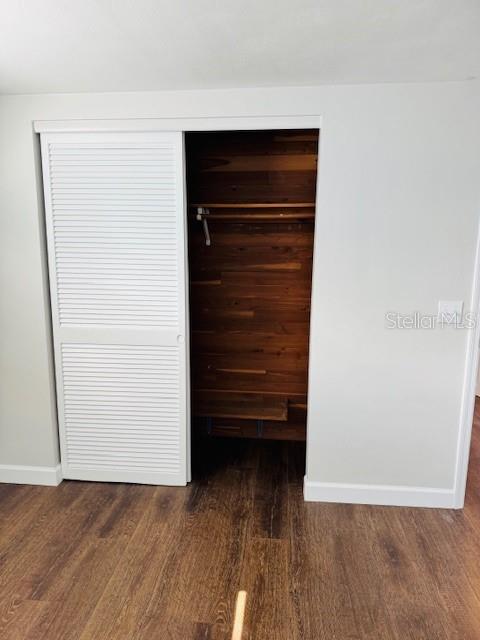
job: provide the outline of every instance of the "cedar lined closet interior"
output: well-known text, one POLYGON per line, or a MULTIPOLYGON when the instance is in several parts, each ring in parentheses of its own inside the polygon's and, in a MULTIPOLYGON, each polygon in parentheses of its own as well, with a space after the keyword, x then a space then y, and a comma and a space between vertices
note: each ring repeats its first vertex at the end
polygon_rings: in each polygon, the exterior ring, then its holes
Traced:
POLYGON ((296 440, 306 440, 306 426, 308 355, 318 141, 318 130, 257 130, 185 133, 188 211, 191 398, 193 435, 296 440))

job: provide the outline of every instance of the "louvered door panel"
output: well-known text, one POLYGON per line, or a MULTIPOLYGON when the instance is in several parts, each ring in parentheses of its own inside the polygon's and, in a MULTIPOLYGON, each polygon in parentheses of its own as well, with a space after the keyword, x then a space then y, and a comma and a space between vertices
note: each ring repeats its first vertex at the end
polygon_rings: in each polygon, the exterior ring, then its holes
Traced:
POLYGON ((173 473, 178 473, 180 468, 180 446, 178 425, 180 420, 179 383, 180 368, 178 347, 102 345, 64 343, 62 347, 62 358, 65 424, 67 457, 71 464, 82 468, 89 467, 92 460, 108 468, 113 467, 136 471, 155 472, 159 463, 173 473))
POLYGON ((56 264, 57 293, 59 317, 61 325, 93 324, 114 326, 176 327, 178 323, 178 281, 176 235, 176 192, 175 149, 170 142, 139 148, 137 143, 93 144, 83 147, 67 142, 50 142, 48 152, 56 264))
POLYGON ((42 151, 59 413, 62 465, 65 478, 176 484, 185 484, 187 477, 187 422, 185 263, 183 145, 181 133, 85 134, 42 134, 42 151))

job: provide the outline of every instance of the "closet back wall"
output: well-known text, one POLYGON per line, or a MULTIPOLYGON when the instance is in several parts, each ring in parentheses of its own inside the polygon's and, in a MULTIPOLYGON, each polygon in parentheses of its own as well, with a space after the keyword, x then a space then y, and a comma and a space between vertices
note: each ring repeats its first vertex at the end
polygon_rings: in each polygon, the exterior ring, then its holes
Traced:
POLYGON ((305 440, 306 425, 308 356, 311 286, 317 169, 318 130, 266 130, 186 133, 187 187, 189 203, 189 245, 192 385, 194 428, 215 435, 305 440), (209 208, 205 217, 210 231, 211 245, 207 246, 202 224, 195 218, 199 204, 209 208))
POLYGON ((1 300, 0 324, 0 465, 18 468, 25 466, 54 468, 58 460, 55 408, 52 402, 51 347, 40 185, 32 124, 34 120, 137 118, 185 118, 185 130, 193 130, 188 118, 214 118, 218 130, 229 116, 320 115, 322 119, 311 333, 307 459, 307 479, 321 488, 327 484, 384 487, 405 490, 411 503, 417 503, 417 487, 430 488, 432 494, 446 500, 453 490, 467 337, 467 331, 388 331, 383 316, 388 310, 436 312, 439 299, 463 300, 470 305, 480 196, 480 93, 478 81, 447 83, 357 86, 148 93, 2 96, 0 100, 1 300))

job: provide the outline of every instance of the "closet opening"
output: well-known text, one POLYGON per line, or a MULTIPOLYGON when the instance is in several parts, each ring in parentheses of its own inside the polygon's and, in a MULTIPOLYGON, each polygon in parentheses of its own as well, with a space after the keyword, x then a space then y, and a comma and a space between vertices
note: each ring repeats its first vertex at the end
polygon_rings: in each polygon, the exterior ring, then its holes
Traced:
POLYGON ((216 457, 215 466, 222 463, 217 457, 256 448, 277 447, 272 441, 295 441, 293 448, 304 464, 307 410, 310 310, 319 129, 277 130, 189 132, 185 134, 188 234, 192 456, 194 475, 200 461, 204 468, 205 456, 216 457))

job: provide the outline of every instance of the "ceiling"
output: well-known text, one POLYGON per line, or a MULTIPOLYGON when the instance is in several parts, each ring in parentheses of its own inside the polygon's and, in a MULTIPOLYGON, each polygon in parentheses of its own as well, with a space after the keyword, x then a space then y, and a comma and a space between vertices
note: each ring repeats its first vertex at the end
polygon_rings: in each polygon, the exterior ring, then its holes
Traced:
POLYGON ((480 76, 480 0, 235 0, 6 0, 0 0, 0 93, 87 92, 304 85, 344 83, 414 82, 460 80, 480 76))

